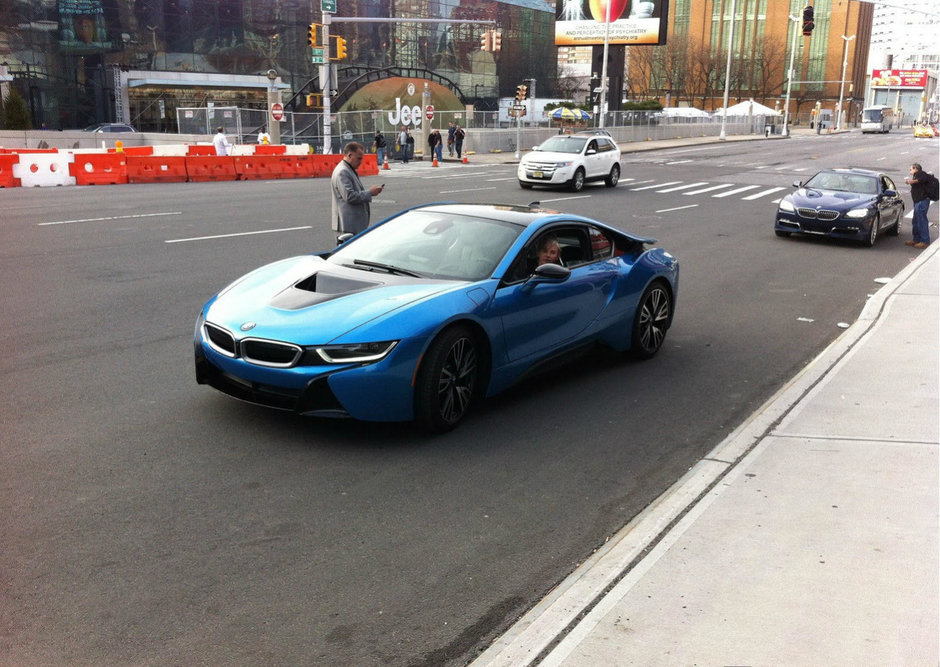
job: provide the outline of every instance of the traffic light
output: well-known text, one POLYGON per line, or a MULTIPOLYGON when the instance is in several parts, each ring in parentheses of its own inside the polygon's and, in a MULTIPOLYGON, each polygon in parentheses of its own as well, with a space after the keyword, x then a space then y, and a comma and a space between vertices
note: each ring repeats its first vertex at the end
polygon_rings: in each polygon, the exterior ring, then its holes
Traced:
POLYGON ((336 42, 336 53, 335 57, 330 59, 340 60, 344 60, 347 56, 347 40, 339 36, 335 36, 336 42))
POLYGON ((319 108, 322 107, 322 94, 318 93, 310 93, 306 95, 306 105, 309 107, 319 108))
POLYGON ((521 84, 517 86, 516 98, 519 102, 526 100, 527 90, 527 86, 521 84))
POLYGON ((499 52, 501 49, 501 30, 492 31, 492 52, 499 52))
POLYGON ((308 42, 309 46, 314 47, 319 47, 318 38, 318 30, 321 26, 321 24, 311 23, 308 29, 308 42))
POLYGON ((493 51, 493 36, 491 30, 488 29, 483 31, 480 38, 482 51, 493 51))
POLYGON ((807 36, 811 36, 814 26, 814 10, 812 6, 806 6, 803 11, 802 35, 807 36))

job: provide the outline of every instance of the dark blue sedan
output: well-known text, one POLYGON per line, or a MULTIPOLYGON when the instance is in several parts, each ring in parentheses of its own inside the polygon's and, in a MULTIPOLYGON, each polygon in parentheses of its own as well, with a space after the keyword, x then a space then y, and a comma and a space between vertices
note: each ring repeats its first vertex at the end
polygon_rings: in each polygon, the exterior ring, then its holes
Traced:
POLYGON ((878 235, 884 232, 898 236, 905 208, 903 201, 894 183, 886 174, 865 169, 847 168, 843 169, 828 169, 821 171, 804 183, 793 183, 799 189, 780 200, 775 220, 775 231, 778 236, 789 236, 793 233, 808 234, 861 241, 869 247, 874 245, 878 235))
POLYGON ((197 381, 242 400, 312 416, 347 417, 372 421, 416 421, 430 431, 445 431, 457 425, 476 401, 503 390, 545 362, 570 358, 577 349, 597 343, 647 359, 658 352, 673 318, 678 286, 678 262, 666 250, 646 247, 655 242, 587 218, 541 209, 537 203, 527 206, 435 204, 409 209, 383 221, 329 252, 290 258, 259 268, 231 284, 205 304, 196 323, 194 340, 197 381), (558 261, 539 264, 540 251, 550 246, 558 261))

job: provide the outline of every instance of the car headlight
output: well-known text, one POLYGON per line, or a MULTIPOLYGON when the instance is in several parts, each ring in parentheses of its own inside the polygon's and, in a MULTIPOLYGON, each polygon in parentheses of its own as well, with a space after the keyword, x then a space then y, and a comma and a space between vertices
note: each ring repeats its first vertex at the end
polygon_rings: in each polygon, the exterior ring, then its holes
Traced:
POLYGON ((858 219, 867 217, 870 213, 870 210, 866 208, 857 208, 849 211, 845 214, 847 218, 858 219))
POLYGON ((568 167, 573 165, 575 161, 562 161, 554 163, 556 168, 568 167))
POLYGON ((782 199, 779 203, 779 210, 790 212, 796 211, 794 206, 793 206, 792 202, 786 199, 782 199))
POLYGON ((352 363, 369 363, 379 361, 389 354, 393 348, 397 345, 398 341, 384 341, 386 342, 364 343, 316 347, 315 350, 321 359, 327 363, 339 364, 352 363))

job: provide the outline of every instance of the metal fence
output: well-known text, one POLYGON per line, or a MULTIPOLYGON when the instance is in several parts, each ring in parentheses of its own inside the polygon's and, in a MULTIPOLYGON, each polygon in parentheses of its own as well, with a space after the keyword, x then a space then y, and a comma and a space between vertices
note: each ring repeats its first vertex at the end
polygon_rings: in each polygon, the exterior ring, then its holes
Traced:
MULTIPOLYGON (((550 120, 535 122, 524 119, 518 128, 515 121, 500 121, 497 111, 436 111, 432 120, 423 122, 445 134, 450 122, 461 125, 466 131, 465 148, 471 152, 502 152, 528 149, 565 128, 576 131, 598 127, 598 118, 575 124, 550 120)), ((716 136, 721 132, 721 116, 699 117, 667 116, 654 111, 618 111, 607 113, 604 126, 617 141, 626 142, 701 136, 716 136)), ((247 109, 232 107, 178 108, 177 117, 178 131, 182 134, 204 134, 211 137, 220 126, 232 140, 238 143, 255 143, 259 132, 265 128, 267 112, 263 109, 247 109)), ((392 158, 396 157, 395 140, 401 127, 389 121, 389 112, 382 110, 339 112, 332 115, 331 130, 331 149, 337 153, 347 141, 358 141, 370 148, 376 130, 386 135, 392 158)), ((324 141, 322 112, 286 112, 280 126, 281 142, 287 144, 309 144, 315 152, 322 152, 324 141)), ((777 134, 782 132, 782 116, 729 116, 725 122, 726 134, 777 134)), ((794 125, 809 125, 811 118, 807 113, 807 118, 791 118, 794 125)), ((416 141, 415 151, 420 154, 425 149, 416 141)))

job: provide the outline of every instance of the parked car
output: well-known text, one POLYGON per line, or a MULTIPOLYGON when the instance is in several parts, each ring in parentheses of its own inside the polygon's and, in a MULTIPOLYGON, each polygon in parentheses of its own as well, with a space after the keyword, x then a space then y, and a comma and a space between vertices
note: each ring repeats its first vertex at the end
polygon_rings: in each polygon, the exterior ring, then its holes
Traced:
POLYGON ((932 138, 938 136, 936 128, 926 123, 919 123, 914 126, 913 134, 915 138, 932 138))
POLYGON ((517 177, 522 188, 529 189, 535 185, 566 186, 577 192, 581 190, 586 182, 603 180, 608 187, 616 187, 621 171, 620 163, 621 155, 618 145, 607 136, 578 134, 574 135, 560 135, 552 137, 522 157, 517 170, 517 177))
POLYGON ((601 128, 592 128, 594 129, 580 130, 574 134, 581 135, 605 136, 609 137, 612 136, 608 130, 601 128))
POLYGON ((131 133, 138 131, 130 125, 119 123, 100 123, 85 128, 84 132, 109 133, 131 133))
POLYGON ((905 208, 903 201, 894 183, 886 174, 864 169, 824 169, 803 183, 795 182, 796 191, 781 198, 775 218, 775 231, 778 236, 789 236, 793 233, 820 235, 837 238, 858 240, 870 247, 874 245, 878 235, 885 231, 892 235, 898 235, 905 208))
POLYGON ((294 257, 266 265, 238 279, 207 302, 197 318, 194 335, 196 380, 231 396, 302 415, 353 418, 370 421, 415 421, 429 431, 445 431, 457 425, 477 401, 502 391, 546 362, 569 359, 577 349, 600 343, 642 359, 656 355, 673 320, 678 284, 679 261, 663 249, 648 246, 656 242, 590 219, 543 209, 536 203, 529 206, 462 204, 426 205, 407 210, 377 224, 330 251, 294 257), (557 262, 538 265, 539 249, 557 243, 557 262))

